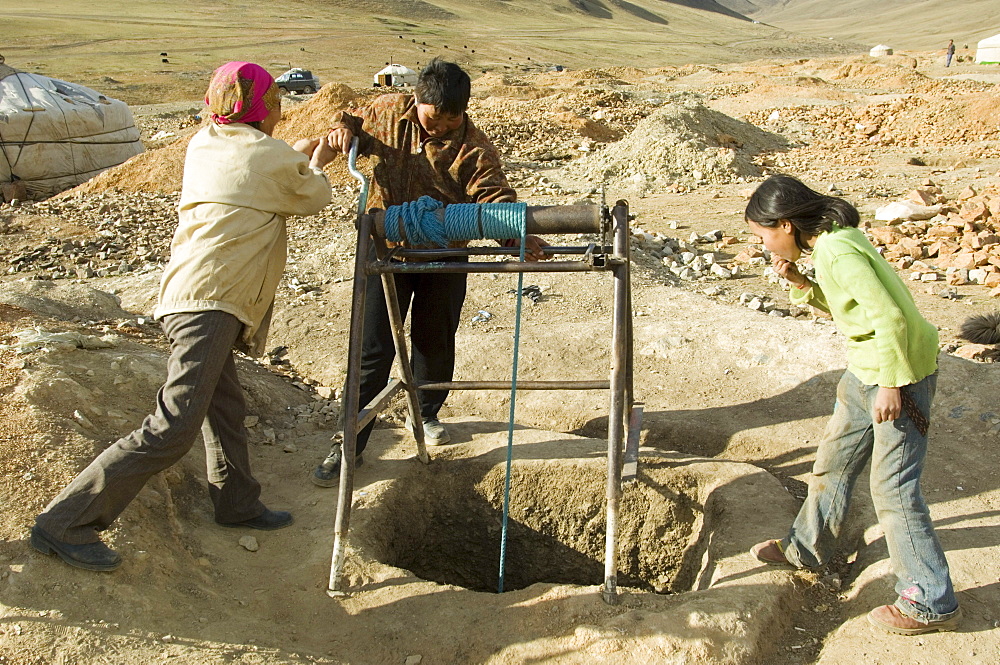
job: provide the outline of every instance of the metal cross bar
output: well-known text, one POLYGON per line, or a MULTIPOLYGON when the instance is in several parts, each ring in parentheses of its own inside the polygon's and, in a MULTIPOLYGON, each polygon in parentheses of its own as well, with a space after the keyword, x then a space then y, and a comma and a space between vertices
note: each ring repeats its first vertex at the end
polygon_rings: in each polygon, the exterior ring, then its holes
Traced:
MULTIPOLYGON (((517 380, 517 389, 522 390, 607 390, 611 387, 609 381, 531 381, 517 380)), ((417 381, 417 388, 424 390, 453 390, 457 389, 474 390, 510 390, 512 381, 461 381, 441 382, 417 381)))
POLYGON ((503 262, 430 262, 419 261, 395 262, 376 262, 369 265, 366 271, 372 274, 397 273, 509 273, 604 272, 611 266, 622 265, 625 260, 619 257, 609 256, 601 266, 582 261, 570 261, 539 263, 503 262))
MULTIPOLYGON (((399 247, 393 248, 390 252, 388 259, 405 258, 413 258, 430 261, 439 258, 448 258, 458 256, 507 256, 518 257, 520 251, 520 247, 476 247, 432 249, 406 249, 399 247)), ((596 245, 589 246, 547 246, 540 249, 548 255, 583 255, 598 252, 604 254, 609 254, 613 251, 611 247, 600 247, 596 245)))

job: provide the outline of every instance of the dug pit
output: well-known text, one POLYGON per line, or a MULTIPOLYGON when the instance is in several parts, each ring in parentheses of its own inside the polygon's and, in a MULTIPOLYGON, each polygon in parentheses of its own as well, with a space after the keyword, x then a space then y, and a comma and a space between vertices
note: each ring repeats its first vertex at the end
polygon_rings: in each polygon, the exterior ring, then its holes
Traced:
MULTIPOLYGON (((478 591, 498 591, 505 466, 478 459, 455 459, 433 465, 396 481, 372 512, 370 524, 380 535, 372 540, 371 554, 382 563, 407 570, 424 579, 478 591)), ((587 586, 602 584, 604 575, 606 467, 602 459, 566 461, 540 460, 515 461, 512 468, 504 583, 504 590, 520 589, 539 582, 587 586)), ((695 479, 681 470, 648 468, 640 481, 625 484, 619 519, 619 585, 660 593, 689 589, 698 555, 702 517, 695 479)))

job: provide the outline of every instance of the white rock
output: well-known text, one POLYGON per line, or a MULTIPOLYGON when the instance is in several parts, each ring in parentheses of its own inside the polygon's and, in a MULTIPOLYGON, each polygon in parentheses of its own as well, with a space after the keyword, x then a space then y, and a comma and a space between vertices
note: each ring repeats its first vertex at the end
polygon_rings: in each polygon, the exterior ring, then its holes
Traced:
POLYGON ((987 270, 976 268, 978 269, 970 269, 968 272, 968 280, 975 284, 982 284, 986 279, 988 275, 987 270))
POLYGON ((259 422, 260 418, 256 415, 249 415, 244 418, 244 427, 248 428, 252 428, 256 426, 259 422))
POLYGON ((255 552, 259 550, 259 544, 257 540, 254 536, 250 535, 244 535, 239 540, 239 545, 243 547, 247 550, 251 552, 255 552))
POLYGON ((710 267, 711 273, 723 279, 729 279, 732 277, 732 273, 728 270, 719 264, 713 263, 710 267))
POLYGON ((94 425, 83 413, 76 409, 73 413, 73 418, 82 426, 89 429, 94 429, 94 425))
POLYGON ((932 218, 940 212, 941 205, 929 206, 924 206, 908 201, 897 201, 888 204, 877 209, 875 213, 875 219, 879 221, 891 222, 896 221, 905 221, 924 220, 932 218))

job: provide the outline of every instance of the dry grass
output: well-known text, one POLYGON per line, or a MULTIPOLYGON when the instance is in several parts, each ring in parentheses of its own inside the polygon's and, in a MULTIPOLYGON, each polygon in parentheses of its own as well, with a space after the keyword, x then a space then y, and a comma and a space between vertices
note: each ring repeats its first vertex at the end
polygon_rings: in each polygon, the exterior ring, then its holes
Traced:
POLYGON ((223 61, 238 59, 259 62, 277 73, 292 65, 311 68, 323 82, 339 81, 355 87, 368 85, 373 73, 391 59, 415 67, 439 55, 460 63, 472 72, 539 69, 558 63, 575 69, 614 65, 660 66, 690 62, 731 62, 772 55, 808 55, 844 50, 826 39, 800 38, 770 27, 656 0, 636 0, 630 3, 568 3, 556 0, 520 0, 467 2, 452 0, 393 2, 324 2, 309 0, 291 6, 276 2, 239 7, 239 11, 189 0, 170 3, 140 0, 127 4, 98 0, 84 5, 66 0, 49 0, 41 10, 35 0, 10 0, 4 5, 5 41, 2 52, 11 66, 89 85, 133 104, 195 99, 202 94, 208 74, 223 61))

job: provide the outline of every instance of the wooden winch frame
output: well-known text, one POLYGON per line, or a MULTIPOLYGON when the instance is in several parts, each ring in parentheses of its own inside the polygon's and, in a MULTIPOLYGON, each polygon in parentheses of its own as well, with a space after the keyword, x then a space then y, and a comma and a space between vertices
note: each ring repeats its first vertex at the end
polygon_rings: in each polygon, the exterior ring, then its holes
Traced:
POLYGON ((409 360, 404 327, 393 277, 394 273, 471 273, 610 272, 614 278, 610 378, 606 380, 516 381, 517 390, 608 390, 610 395, 607 459, 605 573, 602 596, 609 605, 617 602, 618 515, 623 477, 635 477, 642 407, 633 401, 633 335, 630 281, 630 238, 628 204, 620 200, 610 210, 605 205, 527 206, 526 231, 530 234, 597 234, 602 242, 579 246, 549 246, 544 249, 550 256, 578 256, 573 260, 551 260, 543 262, 498 261, 469 261, 469 256, 519 256, 519 248, 481 247, 434 249, 388 248, 385 241, 385 212, 374 209, 365 213, 359 203, 352 304, 344 401, 342 457, 333 551, 327 593, 334 597, 345 595, 343 573, 353 494, 357 435, 402 390, 406 392, 411 426, 420 462, 430 463, 425 444, 417 390, 511 390, 511 381, 483 381, 415 382, 409 360), (366 405, 360 405, 360 368, 367 280, 381 275, 401 378, 391 378, 385 388, 366 405), (373 245, 377 260, 367 260, 373 245), (463 256, 465 261, 443 260, 463 256))

